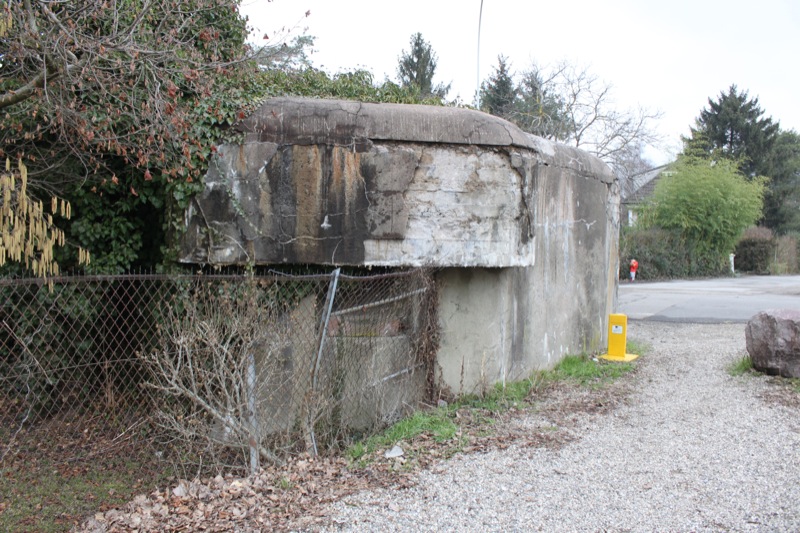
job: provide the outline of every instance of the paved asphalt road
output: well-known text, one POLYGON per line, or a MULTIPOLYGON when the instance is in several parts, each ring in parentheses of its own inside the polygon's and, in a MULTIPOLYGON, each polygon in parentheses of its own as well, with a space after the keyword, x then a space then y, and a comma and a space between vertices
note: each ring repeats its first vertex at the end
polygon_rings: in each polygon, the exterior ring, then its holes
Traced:
POLYGON ((620 281, 618 313, 626 314, 630 320, 639 320, 694 323, 745 323, 759 311, 772 308, 787 308, 800 310, 800 276, 743 276, 730 278, 703 280, 656 282, 631 282, 620 281))

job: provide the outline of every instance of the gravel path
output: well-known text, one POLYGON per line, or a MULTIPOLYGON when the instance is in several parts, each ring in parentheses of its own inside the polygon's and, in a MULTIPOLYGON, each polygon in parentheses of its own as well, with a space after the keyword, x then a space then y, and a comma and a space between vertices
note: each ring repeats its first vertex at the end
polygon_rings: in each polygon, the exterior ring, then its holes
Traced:
POLYGON ((771 386, 766 378, 730 377, 725 368, 745 353, 743 324, 700 325, 630 322, 629 336, 652 344, 652 350, 641 360, 636 388, 625 404, 606 415, 582 417, 577 426, 578 439, 557 449, 515 447, 483 453, 461 455, 419 475, 419 482, 411 489, 359 492, 330 507, 332 531, 800 531, 800 410, 762 399, 771 386))

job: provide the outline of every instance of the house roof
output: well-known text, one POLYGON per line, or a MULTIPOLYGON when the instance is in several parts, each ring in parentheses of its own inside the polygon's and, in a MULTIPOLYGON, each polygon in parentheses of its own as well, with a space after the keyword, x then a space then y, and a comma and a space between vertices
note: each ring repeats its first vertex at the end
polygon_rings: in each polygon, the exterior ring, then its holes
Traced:
POLYGON ((653 194, 656 184, 664 171, 669 165, 662 165, 636 175, 631 178, 631 183, 627 192, 623 191, 622 204, 637 204, 642 202, 648 198, 653 194))

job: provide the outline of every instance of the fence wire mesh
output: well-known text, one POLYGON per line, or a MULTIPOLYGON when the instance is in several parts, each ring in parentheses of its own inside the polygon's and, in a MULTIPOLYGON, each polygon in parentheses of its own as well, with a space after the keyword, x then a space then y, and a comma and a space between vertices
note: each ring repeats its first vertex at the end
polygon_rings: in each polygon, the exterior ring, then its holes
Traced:
POLYGON ((330 274, 298 276, 273 273, 262 275, 139 275, 56 278, 52 291, 36 280, 0 280, 0 461, 20 448, 59 448, 65 461, 86 458, 97 449, 75 444, 75 437, 91 426, 93 434, 105 433, 107 442, 133 438, 154 446, 166 460, 217 467, 251 468, 298 451, 320 453, 404 417, 432 392, 432 359, 436 344, 435 291, 430 272, 422 270, 365 276, 346 276, 337 270, 330 274))

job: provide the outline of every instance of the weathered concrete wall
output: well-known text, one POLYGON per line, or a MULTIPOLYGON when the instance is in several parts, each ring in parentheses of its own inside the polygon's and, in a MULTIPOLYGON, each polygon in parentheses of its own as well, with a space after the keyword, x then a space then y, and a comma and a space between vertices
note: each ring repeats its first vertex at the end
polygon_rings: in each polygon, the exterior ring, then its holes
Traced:
POLYGON ((603 347, 608 314, 613 310, 616 288, 619 191, 607 166, 586 153, 527 135, 512 124, 483 113, 463 109, 280 98, 268 101, 239 127, 246 137, 241 145, 221 146, 206 178, 206 189, 188 209, 182 261, 220 265, 300 263, 375 266, 445 266, 439 277, 442 284, 439 314, 441 323, 440 378, 453 390, 471 391, 485 384, 522 377, 533 369, 553 365, 563 354, 603 347))
POLYGON ((602 205, 587 198, 604 196, 603 185, 585 178, 558 176, 551 184, 541 183, 538 207, 534 224, 543 238, 537 238, 534 250, 536 261, 533 266, 496 269, 465 269, 449 268, 439 273, 441 342, 438 358, 443 379, 455 393, 474 393, 494 383, 524 379, 534 370, 552 367, 566 354, 597 350, 604 347, 607 318, 614 305, 614 278, 605 270, 616 263, 607 240, 599 238, 596 226, 605 227, 606 214, 602 205), (583 201, 576 199, 572 186, 581 190, 583 201))
POLYGON ((604 347, 607 317, 614 307, 616 260, 616 242, 613 236, 616 229, 614 194, 606 183, 563 167, 552 165, 540 168, 537 174, 531 221, 534 244, 532 252, 534 258, 532 266, 500 269, 447 269, 439 274, 440 288, 441 345, 438 357, 443 379, 456 393, 472 393, 494 383, 517 380, 529 376, 533 370, 552 367, 566 354, 597 350, 604 347))

